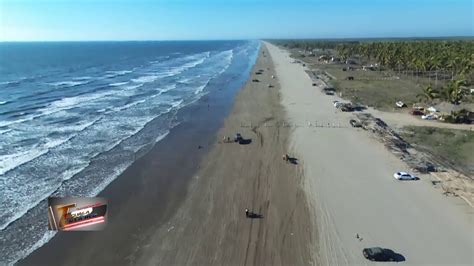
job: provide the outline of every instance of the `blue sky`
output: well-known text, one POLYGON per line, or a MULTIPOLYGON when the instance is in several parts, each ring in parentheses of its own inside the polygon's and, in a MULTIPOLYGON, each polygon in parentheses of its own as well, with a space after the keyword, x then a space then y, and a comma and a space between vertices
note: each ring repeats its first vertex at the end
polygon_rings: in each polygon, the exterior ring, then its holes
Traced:
POLYGON ((175 40, 230 39, 295 38, 337 38, 360 37, 388 37, 473 36, 473 3, 469 0, 303 0, 150 0, 0 0, 0 40, 5 41, 99 40, 175 40))

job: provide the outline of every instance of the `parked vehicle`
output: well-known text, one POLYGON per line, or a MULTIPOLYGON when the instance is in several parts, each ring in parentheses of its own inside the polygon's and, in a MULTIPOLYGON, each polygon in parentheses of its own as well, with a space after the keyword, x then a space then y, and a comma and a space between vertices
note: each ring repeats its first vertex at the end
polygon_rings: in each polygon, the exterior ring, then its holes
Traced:
POLYGON ((354 111, 354 109, 352 105, 350 104, 344 103, 346 104, 344 104, 340 107, 341 111, 346 112, 350 112, 354 111))
POLYGON ((424 120, 437 120, 438 117, 436 115, 432 114, 426 114, 428 115, 423 115, 420 117, 424 120))
POLYGON ((418 180, 419 178, 415 176, 405 172, 395 172, 397 173, 393 173, 395 174, 393 175, 395 179, 400 180, 418 180))
POLYGON ((371 248, 364 248, 362 253, 366 259, 373 261, 394 261, 397 259, 395 258, 396 254, 391 250, 378 247, 373 247, 371 248))
POLYGON ((400 108, 406 107, 407 105, 401 101, 397 101, 396 104, 397 107, 400 108))
POLYGON ((335 101, 333 103, 334 107, 339 108, 343 105, 345 104, 343 102, 335 101))
POLYGON ((352 119, 348 122, 350 123, 352 127, 362 127, 362 124, 356 120, 354 119, 352 119))
POLYGON ((420 110, 414 109, 409 113, 412 115, 419 116, 424 115, 424 112, 420 110))
POLYGON ((334 94, 335 90, 335 89, 331 87, 327 87, 322 90, 326 93, 331 92, 334 94))

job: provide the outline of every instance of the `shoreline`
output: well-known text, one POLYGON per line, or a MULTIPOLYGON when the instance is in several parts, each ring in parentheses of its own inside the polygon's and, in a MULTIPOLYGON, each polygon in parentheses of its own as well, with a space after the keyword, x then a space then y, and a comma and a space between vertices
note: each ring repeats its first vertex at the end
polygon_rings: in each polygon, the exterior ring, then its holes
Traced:
POLYGON ((127 265, 186 264, 219 265, 239 264, 254 265, 270 264, 274 265, 313 264, 310 249, 313 235, 317 235, 310 225, 309 211, 302 185, 303 175, 301 166, 283 162, 281 155, 288 152, 290 128, 283 126, 286 122, 285 110, 281 104, 280 89, 277 79, 272 79, 273 62, 262 44, 256 61, 246 82, 234 97, 216 94, 207 96, 184 112, 190 119, 176 127, 146 155, 139 159, 99 195, 110 200, 109 224, 104 231, 61 234, 19 262, 19 265, 83 265, 91 263, 103 265, 127 265), (222 136, 232 136, 239 131, 247 141, 246 146, 235 143, 222 143, 222 136), (245 207, 264 216, 260 219, 249 219, 245 217, 245 207), (265 70, 261 76, 254 73, 259 69, 265 70), (213 106, 218 103, 222 104, 218 109, 213 106), (155 202, 160 200, 167 201, 162 204, 155 202), (210 119, 209 115, 216 117, 221 119, 210 119), (261 82, 252 82, 257 77, 261 82), (207 110, 209 102, 213 107, 207 110), (274 87, 268 88, 270 82, 274 87))
POLYGON ((204 158, 200 169, 193 178, 192 184, 185 202, 165 227, 158 228, 153 234, 146 250, 137 261, 137 265, 256 265, 298 265, 315 264, 311 256, 310 247, 314 240, 310 237, 317 234, 310 225, 309 211, 302 185, 303 175, 300 165, 285 163, 281 156, 288 151, 290 128, 282 125, 286 124, 286 113, 281 103, 279 82, 270 76, 275 75, 272 59, 268 56, 267 47, 262 46, 258 58, 248 82, 238 94, 234 103, 233 110, 219 130, 214 146, 204 158), (232 137, 237 132, 241 133, 247 144, 227 143, 222 142, 224 136, 232 137), (244 217, 246 208, 263 216, 261 219, 251 219, 244 217), (263 74, 254 74, 261 69, 263 74), (256 78, 260 82, 251 82, 256 78))
POLYGON ((202 158, 211 148, 216 133, 231 110, 235 97, 245 83, 241 78, 237 78, 231 74, 226 80, 234 79, 232 85, 226 84, 226 90, 215 88, 195 102, 181 109, 177 113, 178 125, 172 128, 167 136, 156 144, 148 151, 134 162, 101 192, 97 196, 108 198, 109 204, 109 220, 105 231, 93 232, 68 233, 60 232, 45 244, 17 262, 18 265, 72 265, 85 264, 91 259, 103 265, 111 265, 128 263, 128 256, 137 253, 136 248, 147 236, 147 231, 154 227, 164 224, 172 215, 183 201, 187 193, 187 189, 192 176, 199 168, 199 164, 202 158), (120 247, 114 247, 118 241, 120 247))

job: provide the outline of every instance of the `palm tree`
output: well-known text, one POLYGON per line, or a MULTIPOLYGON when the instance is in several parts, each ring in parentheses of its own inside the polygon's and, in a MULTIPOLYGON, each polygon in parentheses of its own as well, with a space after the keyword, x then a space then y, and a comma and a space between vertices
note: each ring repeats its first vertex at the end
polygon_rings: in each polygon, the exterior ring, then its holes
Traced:
POLYGON ((326 48, 335 49, 341 58, 344 60, 354 55, 358 55, 366 59, 370 62, 375 59, 381 65, 389 69, 414 73, 418 74, 422 71, 434 71, 438 77, 438 71, 449 71, 452 80, 459 79, 461 74, 472 82, 474 78, 473 72, 474 66, 474 41, 469 40, 467 41, 394 41, 372 42, 356 42, 352 41, 348 42, 320 41, 288 42, 296 47, 300 47, 304 45, 305 49, 310 48, 326 48))
POLYGON ((443 66, 442 57, 438 55, 439 56, 433 56, 430 58, 431 64, 431 69, 429 70, 434 70, 436 74, 435 86, 439 85, 438 84, 438 72, 443 66))
POLYGON ((417 97, 419 99, 425 102, 430 102, 434 100, 435 99, 439 98, 439 91, 433 88, 430 83, 430 85, 429 85, 423 89, 422 88, 422 93, 418 94, 417 97))
POLYGON ((467 89, 467 84, 466 80, 451 80, 447 85, 443 87, 443 93, 444 99, 456 105, 460 103, 464 97, 468 94, 467 89))

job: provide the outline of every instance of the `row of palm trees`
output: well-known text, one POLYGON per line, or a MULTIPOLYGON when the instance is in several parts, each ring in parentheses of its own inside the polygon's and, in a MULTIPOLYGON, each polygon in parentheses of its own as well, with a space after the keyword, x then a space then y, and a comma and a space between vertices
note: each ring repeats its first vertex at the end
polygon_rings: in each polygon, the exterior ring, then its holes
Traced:
POLYGON ((423 89, 421 94, 417 96, 426 101, 431 101, 438 99, 449 102, 453 104, 458 104, 470 93, 468 87, 472 81, 474 66, 474 41, 438 41, 433 40, 429 41, 377 42, 353 43, 344 43, 337 45, 335 49, 342 58, 348 58, 352 56, 360 56, 364 57, 370 61, 375 61, 393 70, 404 71, 410 70, 416 73, 429 71, 433 71, 437 74, 440 71, 451 73, 451 80, 446 83, 442 86, 436 87, 430 85, 423 89))
POLYGON ((315 49, 328 50, 332 49, 336 51, 339 57, 344 60, 356 56, 365 58, 370 62, 376 62, 387 68, 397 71, 410 71, 420 73, 431 71, 450 73, 451 80, 461 75, 465 78, 471 78, 474 67, 474 40, 420 40, 406 41, 402 40, 396 41, 357 41, 317 40, 282 40, 273 42, 286 47, 301 49, 305 51, 311 51, 315 49))
POLYGON ((320 40, 322 41, 312 40, 275 40, 271 42, 280 45, 290 49, 301 49, 306 51, 310 51, 314 49, 335 49, 339 42, 332 41, 328 41, 320 40))
POLYGON ((336 50, 338 54, 343 60, 353 56, 360 56, 364 57, 370 61, 375 61, 393 70, 404 71, 408 70, 420 72, 433 71, 443 71, 452 73, 452 78, 471 74, 474 67, 474 41, 470 40, 458 41, 449 41, 432 40, 428 41, 404 41, 382 42, 361 42, 341 43, 336 46, 336 50))

